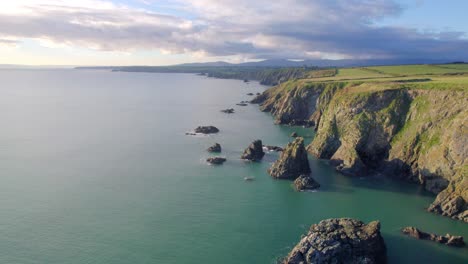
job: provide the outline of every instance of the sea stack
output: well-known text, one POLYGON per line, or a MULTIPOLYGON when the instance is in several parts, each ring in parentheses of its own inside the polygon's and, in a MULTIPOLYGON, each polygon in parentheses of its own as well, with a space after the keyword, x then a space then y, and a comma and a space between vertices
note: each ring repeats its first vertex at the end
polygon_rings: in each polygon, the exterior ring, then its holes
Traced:
POLYGON ((380 233, 380 221, 374 221, 366 224, 358 220, 347 218, 332 219, 324 220, 316 224, 312 225, 307 235, 303 236, 299 243, 295 246, 282 263, 289 264, 334 263, 364 263, 369 264, 386 263, 386 247, 383 239, 380 233))
POLYGON ((297 178, 294 182, 294 186, 297 191, 314 190, 319 188, 320 186, 320 184, 314 179, 309 175, 301 175, 301 176, 297 178))
POLYGON ((262 140, 256 140, 254 141, 253 141, 243 153, 241 156, 241 159, 253 161, 260 161, 263 157, 265 154, 263 150, 262 140))
POLYGON ((214 145, 209 147, 207 150, 208 152, 217 153, 221 152, 221 145, 219 143, 215 143, 214 145))
POLYGON ((302 175, 309 175, 311 172, 309 164, 306 150, 304 144, 304 139, 301 137, 297 137, 294 141, 289 143, 284 149, 279 158, 272 166, 268 171, 271 176, 278 179, 285 179, 294 180, 302 175))

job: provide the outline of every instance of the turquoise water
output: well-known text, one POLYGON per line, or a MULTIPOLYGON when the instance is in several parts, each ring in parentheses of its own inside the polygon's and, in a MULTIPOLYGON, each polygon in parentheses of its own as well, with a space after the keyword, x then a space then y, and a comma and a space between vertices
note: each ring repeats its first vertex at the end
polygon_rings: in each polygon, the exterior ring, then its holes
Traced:
POLYGON ((414 240, 400 235, 399 228, 410 225, 439 234, 450 233, 468 236, 467 224, 425 212, 433 197, 415 186, 383 179, 349 178, 336 173, 325 161, 311 160, 313 175, 322 186, 319 192, 297 193, 291 187, 290 182, 272 180, 265 171, 277 157, 275 153, 268 153, 262 163, 252 164, 239 160, 240 153, 253 140, 258 138, 271 145, 285 145, 291 132, 295 131, 311 140, 312 130, 275 126, 270 115, 259 111, 256 106, 239 107, 234 103, 251 98, 245 93, 265 90, 261 85, 233 80, 222 80, 182 74, 116 73, 101 71, 53 70, 1 70, 0 103, 0 249, 0 263, 273 263, 294 245, 311 224, 330 217, 355 217, 365 221, 380 220, 391 263, 468 263, 468 250, 451 248, 430 242, 414 240), (223 166, 207 166, 204 161, 209 155, 204 149, 219 141, 228 160, 223 166), (186 136, 185 132, 199 125, 215 125, 222 131, 218 135, 203 137, 186 136), (234 106, 237 112, 232 115, 223 114, 218 110, 234 106), (254 182, 244 182, 246 176, 256 177, 254 182))

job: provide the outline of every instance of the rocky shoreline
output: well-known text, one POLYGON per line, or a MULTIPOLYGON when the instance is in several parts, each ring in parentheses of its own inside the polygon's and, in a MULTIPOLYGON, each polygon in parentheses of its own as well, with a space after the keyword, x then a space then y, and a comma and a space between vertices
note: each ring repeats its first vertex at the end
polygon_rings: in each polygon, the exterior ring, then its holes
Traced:
POLYGON ((362 176, 379 174, 423 185, 426 190, 438 195, 434 202, 428 207, 428 211, 463 221, 468 223, 468 181, 467 177, 468 139, 466 132, 468 128, 468 97, 465 90, 407 89, 403 84, 380 85, 370 86, 366 84, 341 82, 317 83, 295 80, 273 87, 253 99, 251 103, 260 104, 260 110, 272 113, 276 124, 314 126, 316 137, 307 148, 308 152, 320 159, 330 160, 337 170, 347 175, 362 176))

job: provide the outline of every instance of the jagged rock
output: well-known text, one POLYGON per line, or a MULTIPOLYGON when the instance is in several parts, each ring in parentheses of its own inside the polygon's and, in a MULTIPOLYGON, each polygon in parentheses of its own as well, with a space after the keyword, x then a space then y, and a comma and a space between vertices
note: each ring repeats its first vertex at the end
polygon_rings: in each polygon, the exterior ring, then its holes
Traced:
POLYGON ((424 232, 414 227, 406 227, 402 229, 402 233, 415 238, 425 240, 429 240, 443 244, 456 247, 461 247, 465 246, 465 244, 462 236, 455 236, 448 234, 444 236, 440 236, 435 234, 429 233, 424 232))
POLYGON ((316 189, 320 187, 320 184, 313 179, 310 175, 301 175, 301 176, 297 178, 294 182, 294 187, 295 185, 296 190, 300 191, 307 190, 312 190, 316 189))
POLYGON ((195 133, 210 134, 214 133, 218 133, 219 131, 219 129, 213 126, 200 126, 194 129, 195 133))
POLYGON ((211 164, 215 165, 219 165, 223 164, 226 160, 226 158, 220 157, 211 157, 206 160, 206 161, 211 164))
POLYGON ((279 152, 283 151, 283 148, 282 148, 278 146, 263 145, 263 148, 268 151, 274 151, 279 152))
POLYGON ((302 137, 298 137, 292 142, 288 143, 288 144, 281 154, 280 158, 276 161, 268 171, 271 176, 278 179, 288 179, 293 180, 304 174, 308 175, 311 172, 308 160, 307 153, 304 146, 304 141, 302 137))
POLYGON ((297 132, 292 132, 290 136, 291 137, 295 138, 298 137, 298 136, 297 132))
POLYGON ((307 264, 344 263, 364 263, 368 264, 379 263, 386 263, 386 247, 383 239, 380 233, 380 222, 376 221, 366 224, 358 220, 347 218, 341 218, 339 219, 332 219, 324 220, 316 224, 312 225, 309 231, 292 250, 283 262, 285 264, 307 264))
POLYGON ((468 180, 466 176, 463 171, 456 175, 445 190, 438 194, 435 200, 428 209, 428 211, 436 213, 466 222, 468 222, 468 180))
POLYGON ((221 145, 219 143, 215 143, 214 145, 209 147, 207 150, 209 152, 214 152, 218 153, 221 152, 221 145))
POLYGON ((232 108, 227 109, 222 110, 220 111, 224 113, 231 114, 235 112, 236 111, 232 108))
POLYGON ((262 140, 256 140, 254 141, 253 141, 243 153, 241 156, 241 159, 253 161, 260 161, 263 157, 265 154, 263 150, 262 140))

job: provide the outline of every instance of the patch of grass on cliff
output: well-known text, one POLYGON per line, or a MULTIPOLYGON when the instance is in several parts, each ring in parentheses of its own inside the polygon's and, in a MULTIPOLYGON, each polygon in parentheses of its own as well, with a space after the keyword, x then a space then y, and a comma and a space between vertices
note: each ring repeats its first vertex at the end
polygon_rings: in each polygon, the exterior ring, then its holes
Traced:
POLYGON ((407 119, 403 126, 392 139, 392 144, 397 142, 402 139, 406 139, 415 137, 418 133, 417 129, 419 124, 425 121, 421 119, 419 115, 424 112, 428 110, 430 104, 425 96, 418 96, 411 102, 410 106, 410 112, 416 113, 417 116, 413 116, 412 118, 407 118, 407 119))

